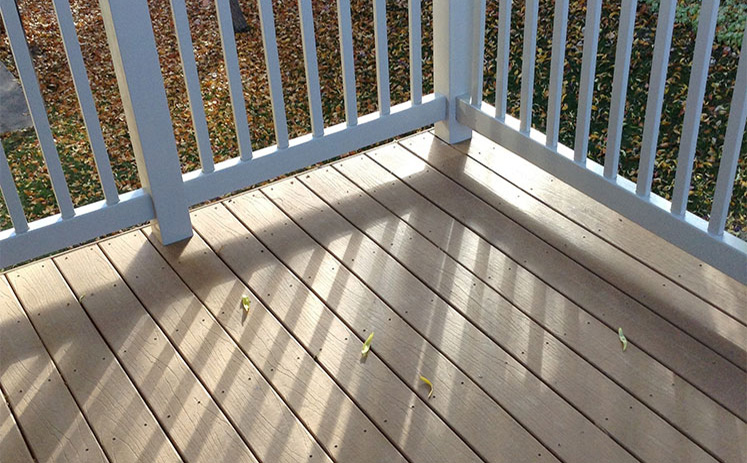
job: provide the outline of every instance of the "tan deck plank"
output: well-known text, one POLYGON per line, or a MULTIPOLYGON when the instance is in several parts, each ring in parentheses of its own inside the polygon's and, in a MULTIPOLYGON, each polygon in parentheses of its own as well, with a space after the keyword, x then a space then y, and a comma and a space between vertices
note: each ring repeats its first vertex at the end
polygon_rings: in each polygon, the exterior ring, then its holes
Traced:
POLYGON ((29 446, 38 462, 107 462, 108 460, 53 362, 16 298, 4 275, 0 275, 0 372, 0 382, 20 426, 24 431, 29 446))
POLYGON ((743 306, 747 296, 747 289, 744 284, 728 276, 641 227, 568 185, 558 180, 534 165, 473 131, 473 139, 452 146, 463 153, 468 154, 501 176, 572 220, 665 275, 673 281, 687 288, 693 293, 718 307, 743 323, 747 323, 747 309, 743 306))
POLYGON ((198 234, 188 241, 175 246, 163 246, 150 231, 145 231, 150 241, 225 329, 270 380, 275 388, 333 458, 339 462, 378 463, 382 462, 405 463, 405 459, 373 423, 315 361, 313 356, 303 348, 261 302, 208 246, 198 234), (237 308, 242 295, 248 295, 251 301, 249 313, 237 308))
POLYGON ((0 381, 19 424, 24 430, 31 450, 38 462, 104 462, 108 461, 60 374, 22 309, 4 275, 0 275, 0 357, 0 381))
POLYGON ((527 228, 554 247, 598 276, 691 335, 732 362, 741 369, 747 368, 747 327, 730 316, 712 306, 631 257, 550 208, 525 192, 511 184, 478 162, 426 133, 403 140, 401 144, 412 151, 434 167, 458 180, 461 184, 481 198, 494 205, 501 201, 501 211, 513 220, 527 228))
POLYGON ((174 462, 182 460, 105 342, 90 321, 51 260, 42 260, 11 272, 8 277, 21 303, 71 391, 109 458, 117 462, 174 462))
MULTIPOLYGON (((478 331, 363 235, 347 229, 336 214, 299 182, 288 180, 263 189, 291 217, 324 246, 319 245, 267 200, 245 200, 246 196, 233 201, 246 223, 257 224, 258 234, 291 268, 302 275, 307 261, 300 251, 317 254, 326 247, 320 266, 337 268, 346 265, 325 278, 318 276, 308 283, 349 324, 358 329, 361 337, 366 337, 365 327, 377 333, 376 344, 380 354, 403 376, 411 374, 417 388, 418 377, 410 371, 419 371, 434 382, 437 399, 429 402, 460 434, 488 458, 496 454, 496 445, 513 445, 521 449, 526 447, 519 439, 534 442, 535 438, 562 460, 583 461, 593 453, 610 461, 625 461, 632 458, 622 448, 533 377, 519 364, 478 331), (485 433, 484 428, 495 428, 501 425, 514 434, 498 442, 495 436, 485 433), (488 415, 494 421, 502 415, 504 423, 489 424, 487 420, 475 418, 480 414, 488 415), (456 401, 466 402, 457 412, 450 405, 456 401), (533 390, 533 400, 526 400, 526 390, 533 390), (366 311, 350 310, 356 307, 371 307, 366 311), (540 402, 543 412, 540 417, 536 407, 540 402), (283 242, 297 244, 283 247, 283 242), (363 285, 358 278, 367 283, 371 289, 363 285)), ((526 456, 534 459, 533 451, 526 456)))
MULTIPOLYGON (((299 177, 301 181, 350 222, 375 242, 502 348, 593 422, 611 434, 626 448, 643 461, 661 461, 678 454, 679 461, 716 461, 688 438, 585 360, 541 325, 514 306, 480 278, 366 194, 337 170, 325 168, 299 177)), ((747 427, 736 428, 742 432, 731 436, 731 440, 719 437, 710 415, 702 416, 692 411, 686 421, 705 420, 711 443, 718 445, 717 450, 730 457, 730 461, 741 462, 747 453, 739 453, 739 435, 747 435, 747 427)), ((369 158, 359 156, 334 166, 344 171, 388 175, 369 158)), ((611 362, 623 363, 622 357, 638 350, 632 345, 623 353, 615 332, 599 324, 605 330, 598 334, 599 340, 617 348, 609 351, 611 362)), ((579 320, 580 308, 569 314, 573 321, 579 320)), ((545 304, 534 302, 537 312, 546 310, 545 304)), ((466 233, 457 228, 450 230, 455 237, 466 233)), ((466 362, 484 363, 480 359, 468 358, 466 362)), ((712 407, 723 408, 711 401, 712 407)), ((733 421, 742 422, 731 415, 733 421)), ((446 228, 439 226, 435 232, 446 228)))
POLYGON ((165 336, 97 246, 93 245, 80 248, 55 259, 61 272, 79 298, 84 308, 108 343, 184 459, 190 462, 206 462, 225 461, 246 463, 257 461, 219 407, 165 336))
MULTIPOLYGON (((418 157, 410 153, 395 151, 380 151, 370 155, 373 159, 431 201, 461 221, 469 228, 541 279, 611 328, 624 327, 626 335, 630 341, 700 389, 742 419, 747 418, 747 400, 742 391, 747 378, 743 371, 687 334, 630 298, 534 235, 527 234, 526 230, 458 184, 426 164, 418 157)), ((469 176, 460 174, 456 166, 449 174, 466 182, 471 181, 469 176)), ((515 278, 513 270, 500 276, 501 281, 509 282, 515 278)), ((495 205, 500 207, 506 198, 494 198, 495 205)), ((489 174, 488 178, 481 181, 490 182, 494 174, 489 174)))
POLYGON ((131 289, 221 407, 261 462, 268 463, 286 463, 311 460, 332 462, 329 457, 278 395, 259 371, 152 246, 142 232, 137 230, 100 243, 101 248, 131 289))
POLYGON ((15 420, 4 397, 0 397, 0 428, 0 460, 3 463, 33 463, 33 459, 15 420))
MULTIPOLYGON (((436 245, 441 250, 458 261, 481 280, 477 285, 484 284, 499 292, 502 297, 487 298, 491 305, 500 303, 503 296, 553 335, 546 340, 552 347, 552 353, 527 359, 536 374, 542 375, 548 364, 544 359, 567 351, 556 344, 558 339, 643 402, 724 461, 743 461, 747 456, 747 443, 740 436, 747 435, 747 424, 641 350, 630 347, 622 356, 617 334, 490 244, 420 195, 366 156, 357 156, 333 165, 336 169, 436 245), (509 267, 513 269, 511 285, 502 288, 501 282, 509 267)), ((332 205, 342 210, 351 221, 358 215, 361 225, 384 218, 373 205, 356 208, 353 201, 341 201, 341 206, 332 205)), ((587 369, 576 358, 550 364, 562 369, 562 373, 584 384, 593 374, 582 373, 587 369)), ((587 398, 599 395, 605 388, 597 386, 586 392, 584 387, 565 382, 555 387, 567 386, 567 397, 576 397, 576 406, 583 410, 587 398)), ((437 281, 433 274, 434 287, 443 286, 448 291, 447 281, 437 281)), ((487 331, 502 339, 500 327, 487 331)), ((426 262, 432 253, 424 251, 418 253, 426 262)), ((473 291, 475 297, 486 298, 485 294, 473 291)), ((347 186, 338 191, 356 191, 347 186)), ((442 270, 439 266, 432 265, 434 272, 442 270)), ((421 272, 428 273, 429 267, 425 266, 421 272)), ((319 179, 326 179, 326 175, 318 175, 319 179)), ((454 296, 465 294, 454 291, 454 296)), ((431 251, 437 256, 441 251, 431 251)), ((637 410, 632 415, 637 420, 637 410)))
MULTIPOLYGON (((482 462, 445 423, 383 363, 379 355, 381 342, 375 342, 366 360, 361 358, 362 340, 344 324, 297 278, 276 258, 224 207, 197 210, 193 217, 194 227, 243 281, 259 295, 266 307, 282 320, 300 343, 316 355, 316 359, 336 380, 345 391, 412 462, 425 463, 436 461, 461 462, 482 462)), ((317 265, 319 259, 313 258, 307 263, 312 274, 321 275, 329 271, 317 265)), ((506 454, 492 456, 507 461, 524 461, 519 459, 511 460, 518 450, 507 449, 506 454)), ((556 461, 541 449, 542 457, 534 457, 540 461, 556 461)), ((502 435, 502 430, 490 428, 496 437, 502 435)), ((261 193, 254 192, 249 194, 262 197, 261 193)), ((412 371, 412 376, 415 380, 418 372, 412 371)), ((357 434, 367 430, 356 429, 357 434)))

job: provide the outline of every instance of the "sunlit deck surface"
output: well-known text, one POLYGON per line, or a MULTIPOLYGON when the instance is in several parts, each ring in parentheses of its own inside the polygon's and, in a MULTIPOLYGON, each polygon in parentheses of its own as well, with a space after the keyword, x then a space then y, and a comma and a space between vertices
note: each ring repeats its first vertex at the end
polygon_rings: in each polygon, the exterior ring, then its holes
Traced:
POLYGON ((452 147, 426 132, 192 211, 194 236, 188 241, 163 248, 147 226, 0 274, 0 446, 0 461, 217 462, 619 462, 744 462, 747 458, 746 287, 680 251, 481 137, 452 147), (375 332, 368 357, 362 358, 360 347, 375 332), (617 328, 622 328, 629 344, 624 352, 617 328), (241 307, 243 294, 252 300, 248 313, 241 307), (432 397, 421 375, 433 382, 432 397))

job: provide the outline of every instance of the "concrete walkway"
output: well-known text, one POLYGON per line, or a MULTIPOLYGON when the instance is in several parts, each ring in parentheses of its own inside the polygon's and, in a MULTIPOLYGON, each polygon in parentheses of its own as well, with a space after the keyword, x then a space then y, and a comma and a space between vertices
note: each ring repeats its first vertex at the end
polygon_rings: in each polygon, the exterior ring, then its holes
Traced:
POLYGON ((2 63, 0 66, 0 134, 30 127, 32 127, 32 122, 28 110, 26 102, 21 85, 2 63))

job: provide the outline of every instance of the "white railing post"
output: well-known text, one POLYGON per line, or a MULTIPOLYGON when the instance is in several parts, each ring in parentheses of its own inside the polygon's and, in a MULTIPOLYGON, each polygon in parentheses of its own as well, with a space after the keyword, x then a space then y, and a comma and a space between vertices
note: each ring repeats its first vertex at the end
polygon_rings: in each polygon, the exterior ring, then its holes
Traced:
POLYGON ((435 124, 436 135, 450 143, 455 143, 471 138, 472 129, 456 121, 457 98, 470 95, 473 79, 477 78, 477 69, 484 64, 478 60, 480 47, 483 46, 484 37, 480 37, 476 44, 474 30, 480 26, 476 21, 475 9, 480 9, 481 0, 434 0, 433 9, 434 59, 434 87, 435 93, 443 95, 447 98, 447 110, 446 119, 435 124))
POLYGON ((192 232, 175 140, 148 7, 147 0, 100 0, 102 15, 123 104, 140 180, 144 191, 150 195, 155 213, 154 228, 165 245, 188 238, 192 232))

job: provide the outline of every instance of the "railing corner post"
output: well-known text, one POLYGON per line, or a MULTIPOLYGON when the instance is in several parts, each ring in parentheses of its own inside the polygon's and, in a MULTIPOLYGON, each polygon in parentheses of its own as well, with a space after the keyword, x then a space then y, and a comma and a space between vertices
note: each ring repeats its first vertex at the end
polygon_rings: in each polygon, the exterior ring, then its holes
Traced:
POLYGON ((449 143, 456 143, 471 138, 472 130, 457 121, 457 99, 470 94, 473 79, 478 79, 477 66, 482 66, 476 59, 481 43, 475 43, 475 29, 480 27, 476 13, 480 7, 480 0, 434 0, 433 9, 434 61, 434 92, 447 97, 447 112, 446 119, 435 124, 436 135, 449 143))
POLYGON ((162 243, 169 244, 191 237, 192 230, 172 124, 157 52, 147 0, 99 0, 105 27, 132 145, 143 190, 150 195, 156 216, 152 226, 162 243))

